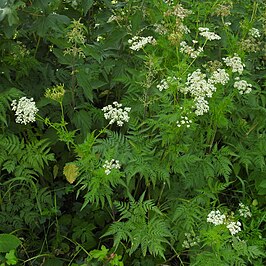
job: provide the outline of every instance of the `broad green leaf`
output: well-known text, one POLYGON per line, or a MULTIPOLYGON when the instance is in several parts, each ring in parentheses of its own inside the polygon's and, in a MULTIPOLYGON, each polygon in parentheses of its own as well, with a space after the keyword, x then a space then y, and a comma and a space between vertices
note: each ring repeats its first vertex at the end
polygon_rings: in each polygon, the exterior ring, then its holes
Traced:
POLYGON ((2 252, 6 253, 17 248, 21 243, 20 239, 13 235, 9 234, 0 234, 0 252, 2 252))
POLYGON ((71 21, 68 17, 64 15, 54 14, 50 14, 47 16, 42 16, 38 18, 35 22, 34 27, 36 30, 38 35, 42 37, 45 37, 49 30, 53 30, 53 32, 57 32, 61 33, 64 29, 66 24, 67 26, 71 21))

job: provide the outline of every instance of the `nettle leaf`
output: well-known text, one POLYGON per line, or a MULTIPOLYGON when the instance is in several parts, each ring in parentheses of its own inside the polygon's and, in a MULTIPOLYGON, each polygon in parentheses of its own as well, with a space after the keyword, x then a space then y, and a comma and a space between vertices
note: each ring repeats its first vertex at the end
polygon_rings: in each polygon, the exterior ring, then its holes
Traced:
POLYGON ((82 6, 83 11, 83 15, 86 15, 87 14, 89 10, 92 6, 94 2, 94 0, 82 0, 81 6, 82 6))
POLYGON ((89 113, 85 110, 82 109, 82 110, 75 111, 73 118, 73 122, 77 128, 79 128, 82 135, 85 138, 88 132, 90 132, 90 131, 92 124, 91 117, 89 113))
POLYGON ((41 9, 46 9, 53 0, 37 0, 33 2, 33 5, 36 7, 43 8, 41 9))
POLYGON ((65 164, 63 171, 63 172, 66 177, 67 181, 71 184, 73 184, 79 174, 78 168, 75 163, 70 163, 66 165, 65 164))
POLYGON ((59 32, 61 33, 64 29, 66 25, 70 24, 71 21, 67 16, 63 15, 50 13, 47 17, 45 16, 39 17, 35 22, 34 26, 33 26, 36 30, 37 34, 42 37, 46 37, 45 36, 48 32, 48 31, 52 30, 55 32, 59 32))
POLYGON ((86 69, 80 69, 77 74, 76 76, 77 78, 78 85, 82 87, 85 97, 91 101, 93 101, 93 88, 90 81, 90 77, 87 72, 86 69))
POLYGON ((0 234, 0 252, 6 253, 17 248, 21 243, 20 239, 13 235, 9 234, 0 234))
POLYGON ((83 51, 86 56, 90 56, 95 59, 98 63, 102 62, 104 58, 103 54, 104 54, 101 48, 96 45, 87 45, 82 48, 83 51))

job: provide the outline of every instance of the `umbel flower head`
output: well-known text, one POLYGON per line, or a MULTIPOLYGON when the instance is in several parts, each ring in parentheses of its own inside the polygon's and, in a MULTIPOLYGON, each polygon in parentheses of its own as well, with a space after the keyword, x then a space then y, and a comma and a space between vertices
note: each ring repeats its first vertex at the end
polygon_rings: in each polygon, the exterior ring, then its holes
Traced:
POLYGON ((129 121, 129 117, 128 114, 132 108, 126 107, 124 109, 120 108, 122 107, 122 104, 119 103, 115 101, 116 102, 113 102, 114 107, 111 105, 106 106, 102 108, 102 110, 104 113, 104 115, 105 119, 110 120, 109 124, 112 124, 116 122, 118 126, 122 126, 124 123, 129 121))
POLYGON ((18 100, 13 100, 11 104, 12 110, 16 112, 15 113, 16 119, 15 118, 16 123, 25 124, 25 125, 31 122, 35 122, 36 120, 35 116, 38 111, 39 111, 35 103, 32 98, 29 99, 25 97, 23 97, 18 100))
POLYGON ((120 169, 121 167, 119 160, 117 160, 113 159, 109 161, 107 160, 106 160, 103 166, 103 167, 105 170, 105 174, 108 175, 110 174, 112 169, 120 169))
POLYGON ((205 28, 201 27, 199 29, 200 33, 199 34, 204 37, 208 40, 210 41, 215 40, 220 40, 221 38, 220 36, 213 32, 209 31, 209 28, 205 28))
POLYGON ((128 43, 131 44, 130 49, 137 51, 138 51, 143 48, 146 44, 150 44, 154 45, 156 44, 156 40, 151 36, 146 37, 134 36, 133 38, 128 40, 128 43))
POLYGON ((64 89, 64 85, 59 85, 55 86, 51 88, 46 89, 45 96, 47 98, 49 98, 58 102, 62 102, 65 91, 64 89))

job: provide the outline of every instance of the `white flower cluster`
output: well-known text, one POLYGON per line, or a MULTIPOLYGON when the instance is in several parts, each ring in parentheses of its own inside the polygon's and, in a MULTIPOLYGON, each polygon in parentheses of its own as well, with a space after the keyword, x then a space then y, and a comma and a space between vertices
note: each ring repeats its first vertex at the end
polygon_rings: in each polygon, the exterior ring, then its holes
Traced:
POLYGON ((154 31, 160 34, 160 35, 164 35, 167 34, 168 31, 166 27, 162 24, 155 23, 154 25, 155 29, 154 31))
POLYGON ((238 76, 237 78, 235 78, 236 81, 234 83, 234 88, 238 89, 239 93, 242 94, 249 94, 252 90, 252 84, 248 83, 244 80, 240 80, 238 76))
POLYGON ((128 40, 128 43, 131 44, 130 49, 135 50, 133 51, 138 51, 144 47, 145 45, 150 43, 150 44, 154 45, 156 44, 156 40, 151 36, 146 37, 134 36, 133 38, 128 40))
POLYGON ((163 2, 169 5, 173 5, 173 0, 164 0, 163 2))
MULTIPOLYGON (((192 58, 194 59, 198 57, 199 55, 199 54, 203 52, 203 48, 201 47, 197 48, 199 49, 196 49, 196 51, 194 47, 190 46, 184 41, 183 40, 180 44, 180 52, 188 55, 192 58)), ((198 42, 194 40, 193 41, 194 44, 198 42)))
POLYGON ((240 214, 240 216, 241 216, 245 218, 253 216, 252 215, 252 214, 248 206, 244 205, 243 203, 239 203, 239 205, 240 209, 238 210, 240 214))
POLYGON ((219 68, 213 72, 209 80, 211 83, 215 84, 219 84, 219 83, 223 85, 224 85, 229 82, 229 74, 224 70, 226 69, 221 69, 219 68))
POLYGON ((187 9, 183 8, 182 4, 178 4, 174 7, 173 14, 174 15, 182 20, 193 13, 192 11, 187 9))
POLYGON ((169 84, 170 84, 177 80, 178 79, 174 76, 175 77, 167 77, 166 79, 162 79, 160 83, 156 86, 159 90, 160 91, 167 90, 169 88, 169 84))
POLYGON ((195 105, 195 109, 196 107, 195 114, 198 116, 203 115, 203 114, 208 112, 209 110, 209 104, 207 100, 203 97, 197 97, 194 99, 195 105))
POLYGON ((196 97, 212 97, 213 92, 217 91, 216 90, 216 88, 210 81, 209 83, 207 79, 206 81, 206 74, 203 73, 202 74, 200 69, 197 69, 197 70, 190 74, 188 76, 186 84, 187 86, 185 89, 185 93, 188 92, 193 96, 196 97))
POLYGON ((241 75, 244 69, 245 66, 246 65, 241 62, 241 58, 235 53, 233 57, 231 57, 223 58, 224 63, 225 61, 226 66, 230 67, 232 68, 232 72, 237 72, 241 75))
POLYGON ((215 225, 219 225, 224 224, 226 217, 224 214, 220 214, 222 213, 218 210, 216 211, 212 211, 208 214, 207 221, 207 222, 212 223, 215 225))
POLYGON ((120 169, 121 167, 119 160, 115 160, 113 159, 109 161, 107 160, 106 160, 103 166, 103 167, 105 170, 105 174, 108 175, 110 174, 112 169, 120 169))
POLYGON ((251 37, 256 38, 260 38, 261 36, 260 31, 256 28, 252 28, 248 31, 250 32, 248 33, 251 37))
POLYGON ((164 80, 161 80, 160 85, 159 83, 156 87, 160 90, 159 91, 167 90, 169 87, 169 85, 167 81, 165 80, 167 79, 162 79, 164 80))
POLYGON ((206 79, 206 74, 202 73, 200 69, 197 69, 197 70, 190 74, 188 76, 186 84, 186 87, 182 90, 185 94, 190 93, 193 98, 194 96, 195 108, 196 108, 195 113, 197 116, 202 115, 207 112, 208 112, 209 108, 208 101, 204 98, 208 97, 208 98, 212 97, 212 93, 216 91, 216 87, 210 82, 206 79))
POLYGON ((187 248, 187 249, 191 247, 196 246, 199 242, 200 240, 198 236, 195 236, 195 234, 187 233, 185 233, 186 240, 183 241, 182 246, 183 248, 187 248))
POLYGON ((199 32, 199 34, 204 37, 208 40, 210 41, 215 40, 220 40, 221 38, 220 36, 213 32, 209 31, 209 28, 207 28, 199 27, 200 34, 199 32))
POLYGON ((241 231, 241 223, 238 221, 233 221, 232 222, 231 217, 228 217, 224 214, 220 214, 222 213, 218 210, 216 211, 212 211, 208 214, 207 221, 208 222, 214 224, 215 226, 224 224, 229 230, 232 236, 233 235, 234 235, 241 231))
POLYGON ((233 235, 234 235, 241 231, 241 223, 238 221, 234 222, 236 221, 233 221, 229 222, 226 226, 229 230, 232 236, 233 235))
POLYGON ((122 126, 124 123, 129 121, 129 117, 128 113, 129 113, 131 109, 130 107, 125 107, 124 109, 120 108, 122 107, 122 105, 115 101, 116 102, 113 102, 114 107, 111 105, 106 106, 102 108, 102 110, 104 113, 104 115, 105 119, 110 120, 109 124, 112 124, 116 122, 118 126, 122 126))
POLYGON ((35 103, 32 98, 29 99, 25 97, 23 97, 18 100, 13 100, 11 104, 12 110, 15 111, 16 119, 15 118, 16 123, 27 124, 31 122, 35 122, 36 120, 35 116, 38 111, 39 111, 35 103))
POLYGON ((209 78, 207 78, 206 74, 202 73, 200 69, 198 69, 192 73, 188 75, 187 81, 186 83, 186 87, 182 89, 182 92, 186 94, 190 93, 193 98, 194 96, 195 108, 195 114, 198 116, 208 112, 209 110, 209 106, 208 102, 205 98, 211 98, 216 89, 215 85, 220 84, 225 85, 229 80, 229 74, 223 69, 218 68, 211 74, 209 78))
POLYGON ((186 116, 181 116, 181 120, 176 122, 177 123, 177 127, 186 126, 188 128, 189 128, 192 122, 192 120, 191 120, 186 116))

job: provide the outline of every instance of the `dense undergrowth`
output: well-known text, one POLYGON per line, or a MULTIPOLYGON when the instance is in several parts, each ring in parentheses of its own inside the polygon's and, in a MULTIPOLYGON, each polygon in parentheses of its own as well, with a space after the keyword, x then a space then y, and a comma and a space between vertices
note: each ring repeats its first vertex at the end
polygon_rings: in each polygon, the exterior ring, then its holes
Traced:
POLYGON ((129 0, 125 1, 95 0, 7 0, 0 2, 0 197, 0 265, 136 265, 222 265, 265 265, 266 177, 266 65, 266 6, 263 0, 171 1, 147 0, 129 0))

